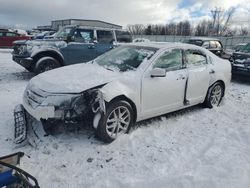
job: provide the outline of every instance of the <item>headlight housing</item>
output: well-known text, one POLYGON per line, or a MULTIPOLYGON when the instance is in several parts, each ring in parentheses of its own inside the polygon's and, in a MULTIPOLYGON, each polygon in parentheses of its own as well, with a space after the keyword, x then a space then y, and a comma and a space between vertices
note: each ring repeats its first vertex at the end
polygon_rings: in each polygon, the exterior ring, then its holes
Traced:
POLYGON ((25 45, 21 45, 18 49, 18 54, 20 55, 24 55, 27 51, 27 46, 25 45))

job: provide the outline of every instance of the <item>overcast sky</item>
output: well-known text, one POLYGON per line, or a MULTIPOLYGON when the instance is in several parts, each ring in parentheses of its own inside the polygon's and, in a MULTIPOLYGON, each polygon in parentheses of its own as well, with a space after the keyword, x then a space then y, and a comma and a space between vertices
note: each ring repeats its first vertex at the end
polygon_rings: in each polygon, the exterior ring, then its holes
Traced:
POLYGON ((250 24, 250 0, 169 0, 0 0, 0 25, 12 25, 28 27, 33 27, 39 25, 50 25, 51 20, 72 18, 83 19, 97 19, 113 23, 124 26, 128 24, 143 23, 141 24, 158 23, 166 23, 183 20, 189 20, 193 22, 196 22, 204 18, 209 18, 211 9, 215 7, 221 7, 228 10, 231 7, 236 7, 236 11, 233 18, 233 23, 237 25, 245 25, 250 24))

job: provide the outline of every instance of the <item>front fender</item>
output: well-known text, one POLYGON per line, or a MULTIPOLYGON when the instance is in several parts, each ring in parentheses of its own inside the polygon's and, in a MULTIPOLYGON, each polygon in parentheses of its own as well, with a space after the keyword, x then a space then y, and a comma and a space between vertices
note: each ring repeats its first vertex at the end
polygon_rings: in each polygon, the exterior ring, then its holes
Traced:
POLYGON ((64 57, 62 53, 56 49, 50 48, 48 49, 47 47, 46 49, 42 49, 36 50, 32 52, 31 57, 35 62, 39 60, 42 56, 43 57, 47 56, 52 57, 58 60, 62 67, 64 64, 64 57))
POLYGON ((31 56, 33 58, 39 54, 44 53, 53 53, 59 56, 63 59, 64 59, 64 58, 61 52, 56 49, 50 48, 45 48, 47 49, 42 49, 34 50, 32 51, 31 56))
POLYGON ((100 92, 102 93, 104 101, 106 102, 110 102, 111 101, 117 97, 124 96, 130 100, 135 104, 137 111, 137 114, 139 114, 139 109, 141 108, 137 108, 139 106, 140 102, 140 88, 139 84, 138 87, 136 84, 131 86, 131 85, 126 84, 119 81, 115 81, 115 82, 108 83, 108 84, 101 88, 100 87, 100 92))

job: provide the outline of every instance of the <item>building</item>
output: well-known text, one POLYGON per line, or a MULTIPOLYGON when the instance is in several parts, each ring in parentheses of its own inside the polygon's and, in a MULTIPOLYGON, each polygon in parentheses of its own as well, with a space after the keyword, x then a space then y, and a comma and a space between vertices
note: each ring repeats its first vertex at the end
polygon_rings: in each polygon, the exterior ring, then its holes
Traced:
POLYGON ((51 25, 48 25, 44 26, 38 26, 33 30, 44 31, 48 31, 53 30, 51 27, 51 25))
POLYGON ((122 26, 98 20, 91 20, 75 19, 67 19, 63 20, 55 20, 51 22, 51 29, 54 30, 58 30, 62 27, 68 25, 78 25, 87 26, 98 27, 111 28, 118 29, 122 29, 122 26))

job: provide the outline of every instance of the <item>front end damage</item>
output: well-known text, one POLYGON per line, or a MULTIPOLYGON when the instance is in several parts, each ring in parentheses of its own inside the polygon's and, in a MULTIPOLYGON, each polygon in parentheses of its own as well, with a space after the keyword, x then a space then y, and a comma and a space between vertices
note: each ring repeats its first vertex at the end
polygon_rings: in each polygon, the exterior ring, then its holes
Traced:
POLYGON ((45 132, 44 132, 43 136, 50 133, 50 128, 56 129, 57 124, 62 123, 66 125, 68 124, 87 125, 85 124, 91 125, 95 128, 97 128, 99 121, 101 117, 101 114, 105 113, 105 103, 102 92, 100 90, 101 86, 94 88, 90 89, 79 94, 56 94, 46 93, 43 91, 38 89, 34 89, 30 87, 26 88, 23 99, 23 104, 17 105, 14 110, 14 120, 15 124, 14 126, 15 130, 14 137, 14 142, 17 144, 23 143, 26 141, 30 142, 31 139, 33 145, 35 137, 39 138, 41 136, 36 133, 36 127, 34 130, 34 124, 39 121, 42 122, 43 127, 39 124, 40 128, 42 127, 45 132))

